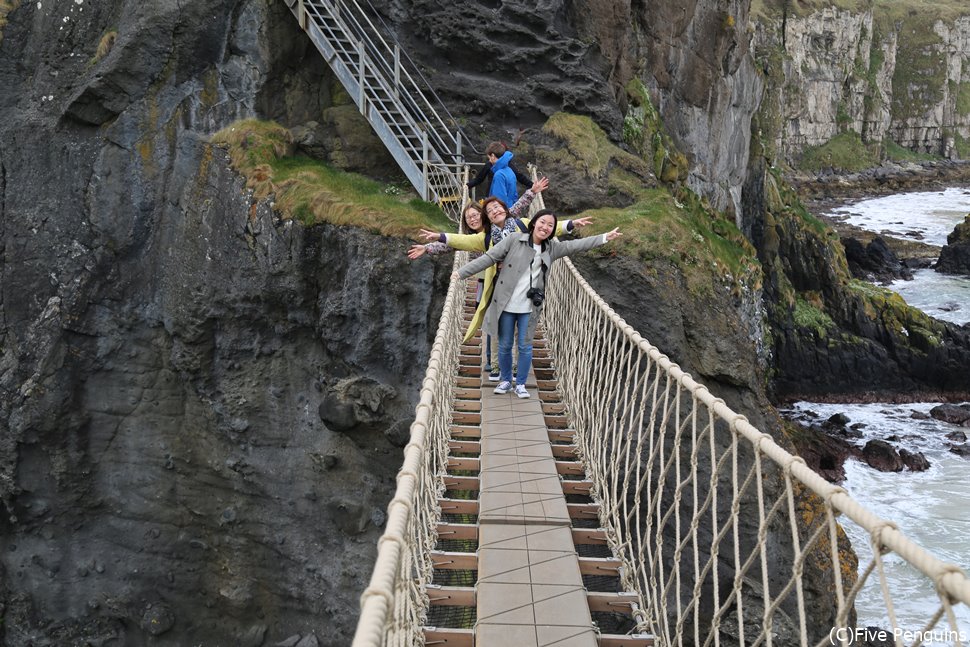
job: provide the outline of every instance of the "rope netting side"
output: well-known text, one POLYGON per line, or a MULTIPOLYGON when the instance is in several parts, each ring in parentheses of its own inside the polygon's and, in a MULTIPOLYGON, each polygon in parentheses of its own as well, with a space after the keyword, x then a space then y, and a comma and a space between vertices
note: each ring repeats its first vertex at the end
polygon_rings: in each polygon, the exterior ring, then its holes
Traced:
MULTIPOLYGON (((436 530, 439 514, 437 502, 444 491, 443 476, 446 471, 449 432, 453 402, 453 389, 458 369, 458 357, 463 329, 461 319, 465 294, 465 282, 453 279, 449 287, 422 387, 414 421, 410 428, 410 440, 404 450, 404 462, 397 476, 397 489, 388 507, 387 525, 378 543, 377 557, 369 584, 361 598, 361 610, 352 647, 408 646, 424 644, 422 629, 427 607, 426 585, 432 580, 433 568, 430 556, 437 540, 436 530)), ((467 253, 456 253, 453 268, 457 269, 467 262, 467 253)))
POLYGON ((651 632, 668 645, 848 645, 857 637, 856 596, 868 580, 876 580, 886 606, 875 622, 896 644, 920 644, 924 637, 948 644, 963 644, 969 631, 956 620, 970 606, 970 581, 958 567, 944 563, 910 540, 891 523, 865 509, 842 489, 827 482, 691 378, 628 325, 588 285, 567 258, 552 267, 543 320, 556 361, 560 387, 594 491, 611 546, 623 562, 622 583, 640 597, 639 630, 651 632), (891 583, 885 574, 887 561, 902 559, 912 567, 912 577, 924 581, 928 607, 916 626, 904 624, 894 611, 894 602, 913 595, 913 587, 891 583), (872 539, 873 559, 859 568, 841 524, 856 524, 872 539))

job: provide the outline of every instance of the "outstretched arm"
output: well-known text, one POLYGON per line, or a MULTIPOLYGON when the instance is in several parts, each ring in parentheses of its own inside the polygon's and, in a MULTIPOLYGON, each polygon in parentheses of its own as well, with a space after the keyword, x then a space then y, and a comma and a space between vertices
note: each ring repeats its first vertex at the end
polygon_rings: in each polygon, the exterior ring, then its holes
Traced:
POLYGON ((432 255, 438 255, 450 252, 452 249, 447 244, 440 242, 433 242, 422 245, 420 244, 413 244, 408 250, 407 255, 410 260, 416 260, 425 254, 432 255))
POLYGON ((440 242, 452 248, 465 251, 484 251, 484 232, 480 232, 475 234, 451 234, 423 229, 420 229, 420 238, 429 242, 440 242))
POLYGON ((551 251, 552 259, 585 251, 603 245, 623 235, 616 228, 609 232, 595 236, 584 238, 565 241, 557 241, 558 243, 551 251))

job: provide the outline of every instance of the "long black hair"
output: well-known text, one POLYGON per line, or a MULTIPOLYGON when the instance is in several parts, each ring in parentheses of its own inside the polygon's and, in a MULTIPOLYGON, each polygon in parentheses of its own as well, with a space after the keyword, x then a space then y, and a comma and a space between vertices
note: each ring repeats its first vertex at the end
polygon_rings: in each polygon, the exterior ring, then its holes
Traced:
POLYGON ((551 209, 542 209, 533 215, 529 223, 527 228, 531 241, 537 221, 541 216, 550 215, 553 219, 552 231, 549 237, 541 242, 542 249, 545 250, 546 244, 548 240, 555 236, 558 224, 558 219, 551 209))

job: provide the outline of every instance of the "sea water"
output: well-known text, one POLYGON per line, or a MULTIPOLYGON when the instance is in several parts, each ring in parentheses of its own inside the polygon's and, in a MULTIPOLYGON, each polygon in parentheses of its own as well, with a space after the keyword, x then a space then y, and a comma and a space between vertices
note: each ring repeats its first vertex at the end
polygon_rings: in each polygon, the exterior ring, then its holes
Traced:
POLYGON ((834 208, 826 215, 870 231, 899 238, 918 241, 941 247, 946 244, 946 240, 956 224, 962 221, 970 212, 970 187, 954 187, 939 191, 904 193, 881 197, 865 199, 834 208))
MULTIPOLYGON (((854 441, 862 447, 868 440, 894 437, 893 446, 924 454, 931 466, 924 472, 883 473, 851 457, 845 463, 846 481, 842 484, 857 501, 880 517, 896 524, 911 540, 941 560, 970 572, 970 460, 948 451, 955 442, 946 439, 946 433, 969 430, 925 416, 938 403, 894 404, 828 404, 800 402, 789 412, 794 418, 824 420, 837 413, 844 413, 864 436, 854 441)), ((970 213, 970 186, 939 191, 908 193, 862 200, 832 210, 829 215, 874 232, 919 241, 942 247, 952 229, 970 213)), ((970 277, 945 275, 930 269, 915 271, 913 281, 896 281, 890 286, 912 305, 937 318, 959 324, 970 322, 970 277)), ((921 631, 940 605, 933 583, 897 555, 889 554, 882 559, 898 628, 912 632, 921 631)), ((869 625, 887 628, 891 625, 877 571, 870 575, 856 602, 860 626, 869 625)), ((851 540, 864 570, 874 555, 867 531, 844 517, 840 520, 851 540)), ((970 608, 960 605, 954 608, 964 644, 970 640, 970 608)), ((930 640, 923 644, 955 644, 955 640, 930 640)), ((938 631, 949 628, 945 618, 935 626, 938 631)))
MULTIPOLYGON (((905 193, 861 200, 832 209, 826 215, 870 231, 903 239, 914 240, 941 247, 946 244, 947 237, 970 212, 970 187, 955 187, 940 191, 905 193)), ((889 287, 901 295, 906 302, 934 317, 960 325, 970 322, 970 277, 942 274, 930 269, 916 270, 912 281, 901 280, 893 282, 889 287)))
MULTIPOLYGON (((931 467, 923 472, 880 472, 855 459, 847 459, 845 465, 846 479, 843 485, 852 497, 882 519, 891 521, 914 542, 942 561, 957 565, 970 573, 970 486, 968 480, 970 461, 949 451, 954 442, 946 439, 946 433, 970 430, 924 416, 939 403, 891 404, 830 404, 799 402, 787 414, 796 419, 822 421, 837 413, 845 414, 863 436, 853 442, 862 447, 868 440, 898 436, 893 446, 923 453, 931 467)), ((895 553, 882 557, 898 628, 912 632, 921 631, 940 605, 932 582, 895 553)), ((891 625, 876 570, 869 577, 856 602, 860 626, 875 626, 889 629, 891 625)), ((843 516, 839 518, 859 558, 860 570, 865 569, 874 557, 869 535, 862 527, 843 516)), ((955 608, 959 628, 970 640, 970 608, 960 605, 955 608)), ((939 632, 949 627, 944 621, 935 625, 939 632)), ((930 640, 928 644, 948 644, 930 640)))

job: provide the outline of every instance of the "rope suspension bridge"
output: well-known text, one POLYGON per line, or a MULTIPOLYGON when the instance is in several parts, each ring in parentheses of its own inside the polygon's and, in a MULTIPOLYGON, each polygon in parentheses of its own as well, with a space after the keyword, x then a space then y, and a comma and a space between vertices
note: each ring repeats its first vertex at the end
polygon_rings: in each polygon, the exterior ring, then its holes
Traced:
MULTIPOLYGON (((540 398, 523 400, 482 389, 481 336, 462 344, 463 329, 474 311, 475 285, 452 279, 446 299, 370 582, 362 597, 354 647, 436 645, 490 647, 708 645, 847 645, 881 636, 859 632, 870 622, 886 632, 887 644, 964 644, 970 641, 970 579, 957 566, 941 561, 853 499, 844 489, 830 484, 693 379, 619 317, 586 282, 567 258, 553 265, 529 384, 540 398), (858 619, 855 604, 864 587, 876 587, 883 602, 878 617, 858 619), (857 565, 843 529, 850 524, 870 540, 872 556, 857 565), (901 616, 899 605, 920 597, 922 617, 901 616), (906 584, 890 578, 887 571, 903 567, 906 584)), ((285 0, 423 198, 437 202, 456 220, 466 197, 461 179, 463 134, 439 104, 397 44, 382 36, 369 13, 354 0, 285 0)), ((467 261, 466 253, 457 253, 455 269, 467 261)))

